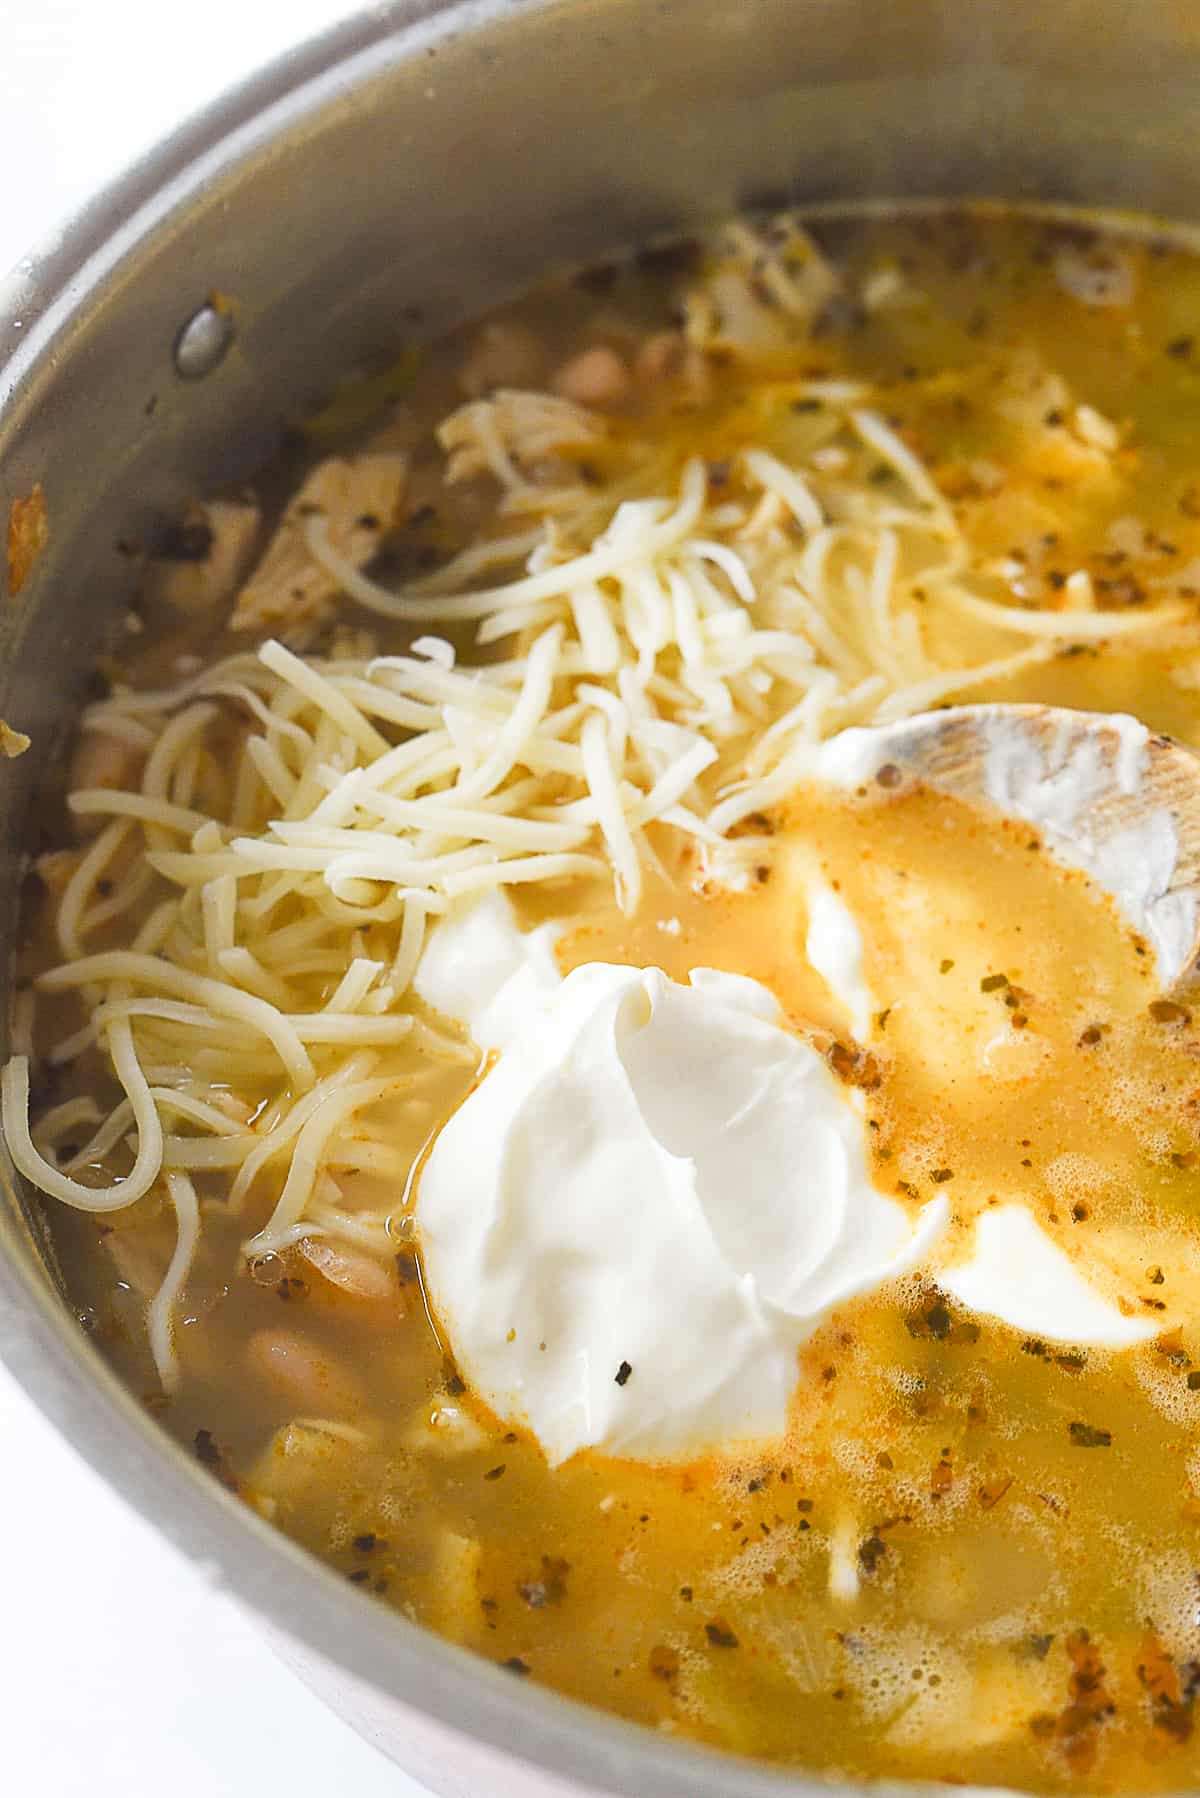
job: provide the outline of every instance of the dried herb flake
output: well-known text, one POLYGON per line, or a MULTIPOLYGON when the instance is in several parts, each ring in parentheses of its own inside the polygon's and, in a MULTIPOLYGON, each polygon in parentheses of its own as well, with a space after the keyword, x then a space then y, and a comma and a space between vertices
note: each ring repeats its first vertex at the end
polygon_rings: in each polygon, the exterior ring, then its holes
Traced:
POLYGON ((1072 1445, 1083 1448, 1106 1448, 1112 1445, 1112 1436, 1110 1431, 1078 1421, 1072 1421, 1069 1426, 1069 1433, 1072 1445))

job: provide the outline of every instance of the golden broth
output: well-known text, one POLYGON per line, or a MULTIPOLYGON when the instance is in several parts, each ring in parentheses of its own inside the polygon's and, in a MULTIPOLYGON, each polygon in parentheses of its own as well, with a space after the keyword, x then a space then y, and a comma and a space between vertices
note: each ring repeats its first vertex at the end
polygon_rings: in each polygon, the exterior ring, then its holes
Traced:
MULTIPOLYGON (((802 787, 743 828, 764 845, 746 892, 723 887, 665 826, 637 915, 622 915, 608 883, 582 877, 522 893, 525 917, 569 916, 561 959, 656 965, 679 979, 700 964, 761 978, 842 1075, 862 1088, 877 1183, 913 1210, 938 1190, 949 1194, 955 1243, 986 1207, 1017 1198, 1120 1308, 1162 1325, 1144 1349, 1076 1352, 956 1308, 916 1277, 843 1309, 806 1346, 787 1438, 754 1456, 659 1468, 585 1453, 551 1472, 534 1443, 474 1406, 424 1305, 409 1174, 426 1142, 479 1075, 469 1049, 371 1112, 378 1171, 353 1176, 353 1195, 390 1211, 391 1241, 363 1291, 337 1262, 291 1249, 242 1266, 238 1248, 276 1204, 283 1174, 268 1169, 237 1216, 222 1210, 228 1175, 202 1175, 203 1237, 177 1316, 178 1391, 159 1394, 145 1347, 143 1312, 172 1248, 173 1224, 161 1196, 101 1220, 47 1207, 67 1286, 85 1324, 172 1431, 249 1502, 357 1584, 513 1671, 666 1731, 850 1775, 932 1777, 1064 1791, 1182 1789, 1200 1779, 1197 1529, 1200 1524, 1200 1063, 1191 1016, 1153 1017, 1154 963, 1094 887, 1053 864, 1034 833, 925 794, 867 802, 802 787), (803 953, 806 881, 819 870, 863 924, 877 1022, 865 1052, 803 953)), ((1101 611, 1199 595, 1200 517, 1191 440, 1198 389, 1189 327, 1200 300, 1200 263, 1171 242, 1121 240, 1135 290, 1130 304, 1091 308, 1063 291, 1061 257, 1104 263, 1106 241, 1016 215, 933 215, 828 224, 823 235, 855 291, 891 294, 887 303, 853 307, 771 370, 779 378, 861 379, 934 476, 976 557, 1008 558, 1011 593, 1037 605, 1086 568, 1101 611), (1051 370, 1102 423, 1033 432, 996 401, 1017 359, 1035 398, 1051 370), (1086 440, 1108 420, 1119 435, 1103 454, 1086 440)), ((1186 631, 1146 647, 1067 644, 1053 660, 968 695, 1122 710, 1200 746, 1200 641, 1186 631)), ((743 444, 768 439, 782 455, 813 419, 715 353, 701 400, 644 381, 612 404, 617 430, 652 437, 669 468, 696 451, 720 469, 743 444)), ((414 503, 388 554, 399 570, 420 569, 495 527, 474 483, 446 489, 430 434, 477 342, 459 338, 432 352, 379 441, 412 448, 414 503)), ((593 342, 634 344, 671 323, 679 271, 637 265, 554 288, 500 318, 534 334, 546 362, 593 342)), ((225 654, 229 636, 151 600, 138 650, 107 670, 146 686, 168 678, 180 653, 225 654)), ((92 1051, 40 1092, 42 1103, 112 1084, 92 1051)), ((70 995, 38 1008, 41 1050, 87 1015, 70 995)), ((25 976, 55 961, 46 904, 31 910, 25 976)), ((270 1108, 279 1084, 235 1069, 218 1086, 270 1108)), ((353 397, 322 431, 359 425, 353 397)), ((412 635, 369 620, 385 650, 412 635)), ((129 940, 121 920, 88 947, 129 940)), ((231 760, 250 726, 226 724, 231 760)), ((317 1005, 335 982, 313 974, 317 1005)))

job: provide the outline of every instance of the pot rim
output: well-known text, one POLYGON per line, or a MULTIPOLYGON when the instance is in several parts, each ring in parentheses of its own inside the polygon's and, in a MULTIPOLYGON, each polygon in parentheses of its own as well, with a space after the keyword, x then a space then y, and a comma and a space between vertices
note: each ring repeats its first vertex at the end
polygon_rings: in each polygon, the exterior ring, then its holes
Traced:
MULTIPOLYGON (((21 1209, 6 1168, 0 1171, 8 1207, 0 1203, 0 1359, 38 1408, 102 1478, 178 1549, 206 1579, 244 1601, 266 1621, 372 1688, 495 1750, 567 1780, 638 1798, 786 1798, 833 1789, 818 1777, 665 1737, 515 1676, 364 1596, 223 1489, 154 1422, 70 1320, 62 1302, 19 1249, 21 1209)), ((0 455, 51 364, 138 247, 172 222, 217 174, 228 177, 280 132, 303 124, 394 64, 498 19, 556 10, 571 0, 384 0, 289 49, 190 118, 97 193, 0 282, 0 455)), ((896 1791, 918 1792, 917 1784, 892 1782, 896 1791)))

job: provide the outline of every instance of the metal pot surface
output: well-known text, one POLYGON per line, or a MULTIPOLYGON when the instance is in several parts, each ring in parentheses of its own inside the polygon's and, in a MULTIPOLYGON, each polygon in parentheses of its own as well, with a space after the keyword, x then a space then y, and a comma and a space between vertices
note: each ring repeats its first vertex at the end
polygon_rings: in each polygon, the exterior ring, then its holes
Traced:
MULTIPOLYGON (((0 714, 35 740, 0 782, 0 939, 12 946, 27 807, 38 776, 73 717, 104 619, 129 596, 130 569, 119 542, 144 535, 195 491, 248 474, 270 456, 290 419, 317 401, 340 369, 407 335, 434 332, 522 287, 550 268, 760 201, 983 195, 1134 209, 1191 221, 1200 216, 1200 16, 1178 0, 1056 0, 1035 9, 1000 0, 896 0, 882 8, 865 0, 403 0, 374 7, 278 63, 195 121, 116 184, 0 287, 0 518, 42 483, 50 537, 20 595, 0 615, 0 714)), ((822 1782, 681 1745, 528 1686, 371 1603, 240 1506, 163 1435, 100 1360, 63 1302, 37 1216, 6 1163, 0 1205, 0 1353, 39 1404, 103 1474, 177 1544, 258 1613, 295 1669, 386 1753, 444 1797, 796 1798, 822 1782)))

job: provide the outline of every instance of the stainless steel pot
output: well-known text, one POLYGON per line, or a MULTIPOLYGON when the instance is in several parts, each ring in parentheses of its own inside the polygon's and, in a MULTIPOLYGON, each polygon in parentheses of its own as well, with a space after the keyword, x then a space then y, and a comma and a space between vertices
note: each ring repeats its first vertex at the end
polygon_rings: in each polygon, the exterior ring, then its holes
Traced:
MULTIPOLYGON (((0 937, 11 945, 29 796, 72 715, 104 618, 128 596, 130 574, 120 543, 143 535, 193 491, 251 472, 345 363, 486 306, 548 268, 759 199, 991 194, 1200 217, 1200 15, 1184 0, 1051 0, 1037 8, 996 0, 579 0, 404 0, 378 6, 286 58, 186 128, 104 194, 0 289, 0 538, 12 503, 43 484, 50 539, 22 593, 0 616, 0 715, 32 734, 35 750, 0 775, 0 937)), ((257 1612, 296 1669, 376 1744, 444 1797, 795 1798, 820 1782, 688 1748, 533 1689, 371 1603, 247 1513, 162 1435, 103 1365, 63 1304, 42 1232, 8 1167, 0 1204, 0 1354, 46 1412, 99 1469, 185 1551, 257 1612)))

